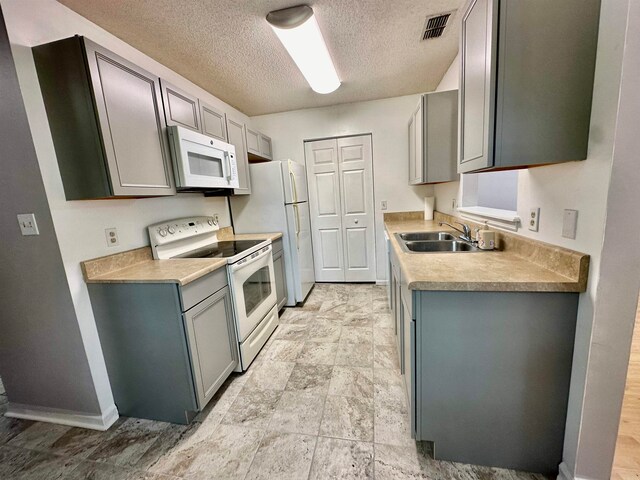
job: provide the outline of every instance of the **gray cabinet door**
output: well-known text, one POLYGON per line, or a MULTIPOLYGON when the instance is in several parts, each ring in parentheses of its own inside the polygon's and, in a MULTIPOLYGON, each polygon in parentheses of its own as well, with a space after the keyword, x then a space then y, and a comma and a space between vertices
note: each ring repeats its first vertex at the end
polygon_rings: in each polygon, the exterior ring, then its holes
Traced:
POLYGON ((227 141, 226 117, 224 112, 201 101, 200 102, 200 108, 202 128, 202 133, 213 137, 225 142, 227 141))
POLYGON ((462 17, 460 50, 461 54, 459 101, 459 140, 458 155, 459 159, 458 172, 463 173, 493 166, 496 61, 497 35, 498 28, 497 17, 498 0, 472 0, 467 5, 462 17))
POLYGON ((237 167, 239 182, 239 187, 233 191, 236 194, 251 194, 251 188, 247 148, 245 131, 246 129, 244 123, 231 118, 227 114, 226 119, 228 142, 235 146, 237 167))
POLYGON ((191 309, 184 314, 185 329, 186 328, 199 408, 202 410, 236 366, 238 361, 237 352, 238 345, 236 340, 229 288, 225 287, 216 293, 191 309))
POLYGON ((423 96, 423 107, 421 111, 424 123, 423 134, 423 157, 424 165, 422 171, 426 183, 437 183, 458 180, 457 168, 458 118, 458 90, 451 90, 427 94, 423 96))
POLYGON ((274 254, 273 258, 275 282, 276 287, 277 305, 279 311, 286 303, 288 294, 287 291, 286 274, 283 251, 279 251, 281 252, 274 254))
POLYGON ((412 130, 410 133, 410 150, 409 183, 413 185, 425 183, 423 140, 423 102, 422 99, 412 114, 411 124, 412 130))
POLYGON ((272 160, 272 143, 271 138, 261 133, 259 135, 259 147, 261 156, 267 159, 272 160))
POLYGON ((167 126, 181 126, 201 133, 200 111, 198 99, 172 85, 164 80, 161 80, 163 101, 166 121, 167 126))
MULTIPOLYGON (((415 402, 413 398, 414 367, 412 362, 413 352, 415 348, 414 337, 415 337, 413 321, 407 302, 411 302, 412 298, 406 298, 402 294, 401 302, 401 306, 403 314, 403 376, 405 385, 410 424, 414 426, 416 421, 413 417, 413 410, 415 402)), ((415 430, 412 428, 412 432, 415 430)))
POLYGON ((260 145, 260 135, 258 132, 254 131, 247 127, 246 130, 246 136, 247 152, 256 155, 261 156, 260 145))
POLYGON ((85 39, 86 56, 107 161, 113 196, 141 196, 170 195, 175 193, 169 158, 167 140, 163 127, 161 96, 159 78, 121 58, 109 51, 85 39))

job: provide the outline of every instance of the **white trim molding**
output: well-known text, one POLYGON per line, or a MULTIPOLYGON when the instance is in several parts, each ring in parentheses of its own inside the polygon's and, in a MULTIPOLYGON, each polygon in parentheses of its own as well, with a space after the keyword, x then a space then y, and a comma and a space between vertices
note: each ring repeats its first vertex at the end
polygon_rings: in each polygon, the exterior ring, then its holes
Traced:
POLYGON ((567 464, 563 461, 559 466, 559 473, 556 480, 590 480, 583 477, 574 476, 567 464))
POLYGON ((77 412, 66 410, 45 408, 36 406, 12 403, 10 401, 5 414, 6 417, 61 424, 69 426, 104 431, 111 427, 119 417, 116 405, 112 404, 102 415, 94 415, 81 412, 77 412))
POLYGON ((461 217, 478 223, 485 223, 490 226, 510 231, 517 231, 521 223, 521 219, 515 211, 497 209, 477 206, 469 206, 465 207, 460 207, 457 209, 461 217))

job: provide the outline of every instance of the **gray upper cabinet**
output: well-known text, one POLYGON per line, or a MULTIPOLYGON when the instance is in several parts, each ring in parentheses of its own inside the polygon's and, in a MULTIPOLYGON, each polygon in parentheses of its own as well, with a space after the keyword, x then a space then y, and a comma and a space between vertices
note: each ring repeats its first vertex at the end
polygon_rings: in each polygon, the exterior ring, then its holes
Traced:
POLYGON ((419 103, 412 115, 409 122, 409 184, 414 185, 419 184, 447 182, 457 180, 458 104, 458 90, 452 90, 422 95, 419 103))
POLYGON ((201 124, 199 102, 197 98, 181 90, 162 79, 161 82, 165 116, 167 126, 181 126, 201 133, 201 124))
POLYGON ((228 138, 227 136, 226 117, 225 113, 218 109, 201 101, 200 102, 200 114, 202 125, 202 133, 218 139, 227 143, 228 138))
POLYGON ((249 153, 260 156, 260 135, 258 132, 254 131, 247 127, 246 130, 246 135, 247 149, 249 153))
POLYGON ((464 8, 462 15, 460 53, 461 57, 459 101, 459 121, 458 169, 459 173, 496 169, 515 168, 585 159, 587 152, 599 18, 600 0, 568 0, 560 2, 553 0, 526 1, 514 0, 470 0, 464 8))
POLYGON ((67 200, 117 197, 122 196, 158 196, 175 194, 167 141, 163 128, 164 121, 159 78, 79 35, 70 38, 34 47, 33 53, 67 200))
POLYGON ((261 156, 270 160, 274 159, 273 158, 272 151, 272 143, 271 138, 261 133, 259 138, 260 148, 260 152, 261 156))
POLYGON ((233 190, 235 194, 251 194, 251 185, 248 160, 248 153, 247 149, 245 128, 245 124, 226 115, 226 123, 228 139, 229 143, 235 146, 236 158, 239 181, 239 188, 233 190))
POLYGON ((258 161, 265 160, 272 160, 272 145, 271 138, 261 133, 246 127, 247 150, 250 158, 258 161))

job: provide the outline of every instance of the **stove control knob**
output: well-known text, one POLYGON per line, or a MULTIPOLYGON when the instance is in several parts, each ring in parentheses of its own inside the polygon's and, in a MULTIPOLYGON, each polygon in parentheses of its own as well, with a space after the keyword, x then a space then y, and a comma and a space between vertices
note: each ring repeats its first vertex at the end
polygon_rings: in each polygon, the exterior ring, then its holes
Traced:
POLYGON ((211 226, 213 226, 214 223, 213 219, 208 219, 208 224, 211 226))
POLYGON ((170 226, 167 229, 168 233, 170 234, 174 234, 175 232, 175 231, 174 227, 170 226))
POLYGON ((160 229, 158 233, 159 233, 161 237, 165 237, 167 234, 167 230, 163 229, 160 229))

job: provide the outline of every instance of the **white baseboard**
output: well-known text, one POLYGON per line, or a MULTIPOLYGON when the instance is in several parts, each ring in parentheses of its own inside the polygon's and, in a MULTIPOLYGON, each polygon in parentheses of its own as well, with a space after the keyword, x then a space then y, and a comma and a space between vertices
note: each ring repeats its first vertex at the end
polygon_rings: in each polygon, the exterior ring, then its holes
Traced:
POLYGON ((558 480, 574 480, 574 478, 567 465, 564 461, 559 466, 559 473, 557 479, 558 480))
POLYGON ((51 409, 40 407, 13 403, 9 402, 5 416, 7 417, 52 423, 97 430, 106 431, 119 417, 117 407, 113 404, 101 415, 95 415, 58 409, 51 409))

